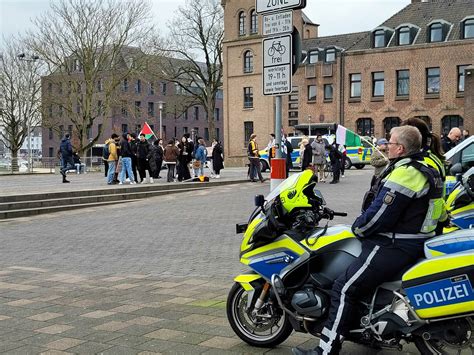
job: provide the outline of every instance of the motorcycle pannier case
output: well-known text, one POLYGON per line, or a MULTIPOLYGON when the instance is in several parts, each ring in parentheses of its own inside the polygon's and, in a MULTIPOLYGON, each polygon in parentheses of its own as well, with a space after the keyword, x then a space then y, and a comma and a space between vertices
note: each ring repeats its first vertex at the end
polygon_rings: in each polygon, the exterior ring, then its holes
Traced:
POLYGON ((411 305, 415 310, 417 314, 420 318, 439 318, 457 314, 474 313, 474 253, 467 252, 439 257, 423 261, 410 268, 402 277, 403 285, 411 305))
POLYGON ((474 229, 468 230, 458 230, 436 238, 432 238, 425 242, 424 249, 426 258, 429 259, 435 258, 441 256, 458 253, 469 252, 474 253, 474 229))

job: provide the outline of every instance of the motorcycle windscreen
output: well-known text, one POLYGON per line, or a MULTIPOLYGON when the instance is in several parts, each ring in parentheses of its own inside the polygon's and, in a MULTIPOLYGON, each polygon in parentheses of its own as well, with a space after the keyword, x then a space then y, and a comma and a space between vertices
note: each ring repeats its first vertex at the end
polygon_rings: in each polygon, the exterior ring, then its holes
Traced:
POLYGON ((461 253, 452 255, 440 257, 423 261, 409 269, 402 277, 402 285, 405 290, 411 305, 415 310, 418 316, 422 318, 436 318, 459 314, 474 312, 474 253, 461 253))
POLYGON ((452 232, 446 234, 429 240, 425 244, 424 246, 425 258, 430 259, 441 256, 464 252, 474 252, 474 230, 459 230, 452 232))

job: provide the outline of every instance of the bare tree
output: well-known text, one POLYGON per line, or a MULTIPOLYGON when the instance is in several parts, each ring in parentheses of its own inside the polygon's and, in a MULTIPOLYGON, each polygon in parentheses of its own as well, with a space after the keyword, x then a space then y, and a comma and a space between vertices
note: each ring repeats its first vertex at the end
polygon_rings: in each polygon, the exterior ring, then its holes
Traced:
POLYGON ((223 11, 218 0, 186 0, 185 6, 179 8, 175 18, 169 24, 170 33, 166 40, 155 40, 154 47, 157 60, 158 75, 171 82, 176 84, 179 89, 178 93, 182 96, 181 102, 184 109, 197 104, 202 105, 205 109, 211 139, 215 138, 214 112, 216 104, 216 96, 221 88, 223 71, 222 62, 222 44, 224 31, 223 24, 223 11))
POLYGON ((106 120, 117 100, 117 89, 122 81, 133 73, 140 71, 142 52, 136 47, 146 39, 153 29, 150 20, 150 4, 144 0, 130 0, 126 1, 114 0, 61 0, 57 2, 52 2, 50 11, 33 21, 36 26, 35 30, 29 32, 26 41, 32 51, 44 59, 48 65, 51 83, 58 85, 67 82, 67 88, 58 87, 59 95, 48 95, 48 100, 43 102, 49 107, 49 114, 44 121, 45 126, 58 127, 58 122, 72 122, 74 130, 73 144, 79 153, 84 152, 96 143, 102 132, 88 138, 90 130, 97 118, 101 117, 106 120))
POLYGON ((40 100, 41 86, 41 62, 30 58, 22 58, 18 55, 25 49, 18 40, 13 38, 5 43, 5 50, 0 58, 0 89, 2 104, 0 111, 0 125, 3 129, 0 130, 0 139, 11 152, 12 158, 12 171, 18 171, 18 153, 25 140, 29 134, 29 130, 40 124, 41 117, 40 110, 41 104, 40 100))

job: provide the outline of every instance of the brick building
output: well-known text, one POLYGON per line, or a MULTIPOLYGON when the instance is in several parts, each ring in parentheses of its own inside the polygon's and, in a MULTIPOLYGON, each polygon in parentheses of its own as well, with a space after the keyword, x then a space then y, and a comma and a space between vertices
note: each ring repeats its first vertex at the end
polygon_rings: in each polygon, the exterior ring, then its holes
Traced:
MULTIPOLYGON (((283 97, 283 127, 288 134, 307 134, 311 124, 312 133, 316 133, 316 123, 338 123, 364 135, 384 136, 404 119, 415 116, 425 119, 436 133, 444 133, 455 126, 474 130, 474 118, 465 103, 471 102, 474 91, 470 91, 465 83, 465 69, 474 63, 474 0, 419 1, 413 0, 410 4, 374 29, 363 32, 332 36, 318 37, 318 25, 313 23, 300 11, 294 12, 294 25, 303 37, 303 49, 307 51, 308 56, 293 78, 293 93, 283 97)), ((274 131, 274 98, 262 96, 261 17, 255 13, 255 0, 221 0, 225 11, 224 74, 224 116, 226 141, 225 146, 231 162, 238 165, 245 161, 245 150, 249 134, 256 132, 261 146, 268 142, 268 134, 274 131)))
MULTIPOLYGON (((121 81, 110 99, 109 110, 100 109, 104 106, 105 87, 117 73, 104 71, 103 77, 94 86, 94 109, 105 112, 99 113, 87 135, 88 139, 95 137, 101 129, 103 131, 97 143, 102 144, 113 133, 121 134, 125 132, 132 132, 139 133, 146 121, 158 137, 159 135, 160 101, 162 105, 162 125, 163 139, 178 138, 185 133, 189 133, 196 137, 202 136, 209 142, 209 132, 205 109, 199 105, 192 105, 186 109, 189 98, 176 84, 148 75, 146 71, 140 74, 131 75, 121 81)), ((65 108, 69 106, 74 110, 77 93, 74 86, 71 94, 71 82, 81 81, 81 71, 79 66, 76 74, 69 76, 54 74, 42 78, 43 123, 54 117, 54 125, 44 125, 42 135, 43 157, 51 157, 55 156, 61 139, 66 133, 70 133, 74 144, 75 132, 65 108)), ((218 92, 214 117, 217 139, 223 140, 222 99, 222 92, 218 92)), ((134 48, 125 48, 121 61, 122 65, 133 65, 133 60, 145 55, 134 48)), ((80 94, 85 89, 79 86, 77 90, 80 94)))

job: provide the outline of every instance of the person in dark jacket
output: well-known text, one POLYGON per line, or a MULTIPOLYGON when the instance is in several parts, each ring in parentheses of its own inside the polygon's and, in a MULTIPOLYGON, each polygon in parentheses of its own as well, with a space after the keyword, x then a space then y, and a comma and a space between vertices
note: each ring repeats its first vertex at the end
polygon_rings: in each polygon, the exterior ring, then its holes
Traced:
POLYGON ((303 139, 301 143, 304 147, 303 150, 303 154, 301 158, 301 167, 302 171, 303 171, 311 167, 312 159, 312 148, 307 139, 303 139))
POLYGON ((120 153, 122 160, 122 165, 120 174, 119 179, 119 185, 123 184, 125 181, 125 173, 127 172, 130 180, 130 184, 135 184, 135 180, 134 175, 132 169, 132 159, 133 153, 129 141, 131 137, 129 133, 123 133, 120 148, 120 153))
POLYGON ((340 176, 340 166, 342 158, 342 154, 335 145, 330 145, 326 148, 329 152, 329 156, 333 175, 333 180, 329 183, 331 184, 335 184, 339 182, 340 176))
MULTIPOLYGON (((138 161, 137 154, 138 144, 137 135, 134 133, 130 133, 130 138, 129 142, 131 147, 132 155, 131 159, 132 163, 132 169, 136 183, 138 183, 138 173, 137 175, 138 161)), ((128 174, 127 173, 127 178, 129 178, 128 174)))
POLYGON ((215 178, 220 178, 220 171, 225 168, 224 167, 223 161, 224 163, 223 149, 221 143, 214 139, 212 144, 213 148, 212 153, 212 166, 214 173, 215 178))
POLYGON ((176 147, 174 139, 170 139, 172 140, 169 140, 167 145, 164 149, 164 161, 166 162, 168 171, 167 178, 167 182, 172 182, 174 181, 175 169, 179 153, 179 149, 176 147))
POLYGON ((63 183, 67 183, 71 182, 66 179, 66 172, 71 169, 75 169, 75 167, 73 157, 73 149, 70 140, 70 135, 66 134, 64 138, 61 142, 60 145, 61 167, 60 172, 63 178, 63 183))
POLYGON ((285 137, 284 143, 285 147, 284 149, 286 161, 286 166, 285 164, 286 172, 286 178, 288 178, 290 169, 293 168, 292 158, 291 156, 293 152, 293 148, 291 142, 287 139, 285 137))
POLYGON ((151 170, 149 164, 148 156, 150 149, 150 145, 146 139, 145 134, 141 133, 139 137, 139 140, 137 144, 137 162, 140 178, 140 183, 146 183, 146 171, 150 172, 149 173, 150 179, 150 183, 154 183, 151 170))
POLYGON ((462 138, 462 134, 461 130, 457 127, 453 127, 455 128, 452 128, 447 136, 443 137, 442 142, 442 147, 444 152, 446 153, 450 150, 456 146, 461 139, 462 138))
POLYGON ((157 179, 161 178, 159 174, 160 174, 161 169, 163 160, 163 153, 164 153, 161 139, 156 139, 150 147, 150 150, 148 156, 148 161, 150 168, 152 172, 152 177, 153 179, 157 179))
POLYGON ((180 143, 178 145, 179 153, 178 158, 178 162, 177 171, 178 181, 181 181, 191 179, 191 176, 188 165, 192 158, 192 153, 190 145, 186 136, 183 136, 180 143))

